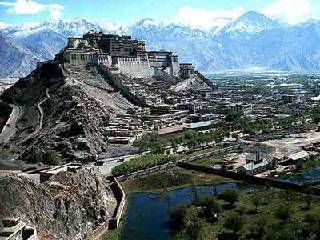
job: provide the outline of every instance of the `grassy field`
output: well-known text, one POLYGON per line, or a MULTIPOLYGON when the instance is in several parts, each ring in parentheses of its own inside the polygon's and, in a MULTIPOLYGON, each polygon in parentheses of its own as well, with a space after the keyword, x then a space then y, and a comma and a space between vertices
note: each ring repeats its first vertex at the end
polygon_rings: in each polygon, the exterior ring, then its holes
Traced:
POLYGON ((210 185, 226 181, 229 179, 217 176, 211 176, 204 174, 192 171, 190 171, 178 168, 176 168, 165 172, 162 172, 147 176, 127 181, 122 184, 126 192, 153 192, 158 193, 165 192, 188 186, 195 185, 210 185))
POLYGON ((210 157, 206 159, 195 161, 197 162, 193 162, 194 165, 196 165, 210 167, 216 163, 224 161, 223 160, 223 155, 216 155, 211 157, 210 157))

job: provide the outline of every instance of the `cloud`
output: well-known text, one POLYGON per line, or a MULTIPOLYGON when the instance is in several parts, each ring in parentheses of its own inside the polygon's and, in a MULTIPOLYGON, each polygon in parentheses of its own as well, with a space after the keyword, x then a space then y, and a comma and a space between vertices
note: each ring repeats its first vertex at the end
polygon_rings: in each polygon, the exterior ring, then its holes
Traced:
POLYGON ((220 27, 225 25, 229 21, 238 17, 244 13, 244 7, 240 6, 230 10, 226 10, 216 9, 211 10, 199 8, 193 8, 189 6, 184 6, 178 10, 178 14, 174 20, 175 22, 197 28, 202 28, 208 30, 215 27, 220 27))
POLYGON ((296 24, 302 22, 311 17, 312 11, 312 5, 311 0, 276 0, 266 7, 263 11, 264 14, 270 17, 280 19, 290 24, 296 24))
POLYGON ((62 15, 62 12, 64 8, 63 5, 57 4, 44 4, 31 0, 18 0, 15 2, 4 2, 0 1, 0 6, 6 6, 8 7, 7 11, 8 13, 17 14, 38 14, 42 12, 48 12, 53 20, 61 19, 62 15))

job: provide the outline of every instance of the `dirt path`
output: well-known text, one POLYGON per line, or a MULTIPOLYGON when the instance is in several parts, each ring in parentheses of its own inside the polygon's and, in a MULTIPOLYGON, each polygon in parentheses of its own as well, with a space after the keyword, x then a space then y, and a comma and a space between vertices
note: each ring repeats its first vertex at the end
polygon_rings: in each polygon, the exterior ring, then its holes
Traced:
POLYGON ((43 115, 44 117, 42 106, 41 108, 42 103, 44 103, 48 98, 49 100, 50 96, 48 92, 48 89, 46 89, 46 98, 45 98, 39 102, 37 106, 39 111, 40 116, 39 117, 39 126, 37 130, 38 131, 42 129, 43 123, 43 115))
POLYGON ((0 135, 0 143, 5 143, 9 142, 10 138, 15 134, 17 130, 16 127, 16 123, 20 116, 22 112, 22 108, 18 105, 10 104, 10 105, 13 109, 8 120, 7 121, 6 125, 4 126, 0 135))

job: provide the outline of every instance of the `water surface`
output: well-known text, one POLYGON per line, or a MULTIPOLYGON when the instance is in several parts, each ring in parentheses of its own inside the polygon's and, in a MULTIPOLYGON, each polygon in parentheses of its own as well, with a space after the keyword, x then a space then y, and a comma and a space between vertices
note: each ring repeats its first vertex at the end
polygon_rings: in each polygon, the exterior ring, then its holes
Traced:
POLYGON ((163 194, 142 193, 137 192, 128 194, 128 204, 122 232, 122 240, 155 240, 159 239, 163 240, 170 239, 169 218, 169 209, 176 207, 182 204, 187 204, 192 202, 196 196, 201 197, 215 195, 228 189, 240 189, 244 191, 250 191, 253 189, 247 187, 243 188, 234 182, 229 182, 211 186, 200 186, 183 188, 163 194))

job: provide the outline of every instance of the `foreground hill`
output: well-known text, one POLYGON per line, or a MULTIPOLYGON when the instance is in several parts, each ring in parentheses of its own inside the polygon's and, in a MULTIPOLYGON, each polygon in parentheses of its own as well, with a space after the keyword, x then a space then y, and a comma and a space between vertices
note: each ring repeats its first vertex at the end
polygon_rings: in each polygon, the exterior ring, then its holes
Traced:
POLYGON ((19 216, 20 220, 36 227, 38 238, 40 240, 45 240, 49 239, 56 240, 67 240, 90 239, 93 232, 102 222, 110 219, 113 215, 117 205, 117 202, 110 186, 110 181, 97 172, 88 170, 80 170, 76 173, 66 172, 62 172, 52 177, 49 181, 42 183, 38 183, 29 179, 12 175, 4 176, 0 175, 0 196, 1 200, 0 205, 0 219, 11 216, 19 216))

